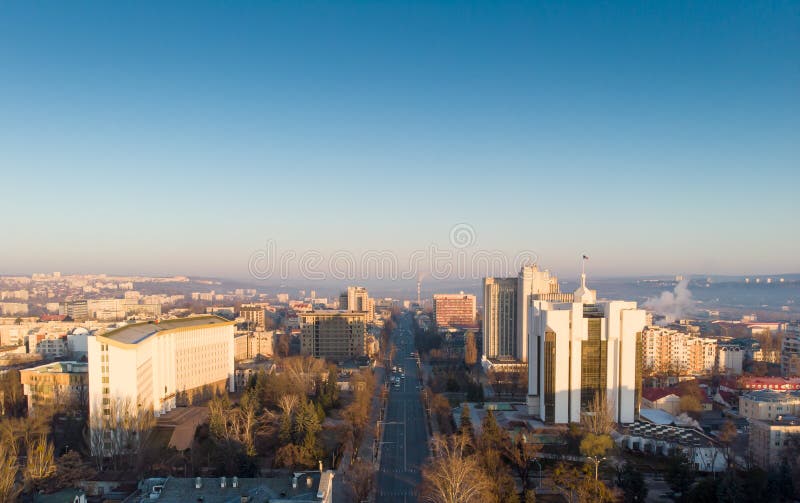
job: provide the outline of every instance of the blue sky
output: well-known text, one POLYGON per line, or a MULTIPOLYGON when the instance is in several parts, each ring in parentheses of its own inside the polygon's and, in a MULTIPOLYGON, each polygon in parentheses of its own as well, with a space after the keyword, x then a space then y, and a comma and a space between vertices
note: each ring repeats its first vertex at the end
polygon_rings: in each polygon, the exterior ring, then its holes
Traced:
POLYGON ((3 216, 0 273, 43 271, 177 273, 246 277, 251 254, 273 238, 281 251, 392 250, 402 256, 433 243, 447 245, 450 228, 464 221, 475 229, 474 249, 535 250, 542 264, 572 277, 579 254, 588 253, 598 274, 760 273, 800 271, 797 190, 800 183, 800 4, 796 2, 572 2, 565 6, 530 2, 288 2, 3 2, 0 7, 0 206, 3 216))

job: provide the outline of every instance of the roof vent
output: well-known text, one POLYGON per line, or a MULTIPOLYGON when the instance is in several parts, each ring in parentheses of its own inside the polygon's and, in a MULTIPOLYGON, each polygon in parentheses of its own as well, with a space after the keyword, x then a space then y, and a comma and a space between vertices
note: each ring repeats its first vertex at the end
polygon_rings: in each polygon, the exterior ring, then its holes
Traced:
POLYGON ((225 488, 226 486, 226 476, 225 478, 224 476, 220 478, 220 486, 221 488, 225 488))
POLYGON ((239 480, 237 476, 234 476, 232 479, 232 486, 233 488, 237 488, 239 485, 239 480))
POLYGON ((196 477, 195 480, 195 488, 197 489, 201 489, 202 487, 202 481, 201 477, 196 477))
POLYGON ((313 482, 312 478, 311 476, 307 476, 306 479, 306 484, 309 489, 312 486, 313 482))

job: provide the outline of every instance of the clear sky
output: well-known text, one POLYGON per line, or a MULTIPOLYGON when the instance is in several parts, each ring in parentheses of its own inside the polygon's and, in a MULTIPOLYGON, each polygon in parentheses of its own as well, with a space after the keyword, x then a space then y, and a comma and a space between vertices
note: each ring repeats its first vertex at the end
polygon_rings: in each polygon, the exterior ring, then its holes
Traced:
POLYGON ((477 236, 470 249, 534 250, 542 264, 572 277, 580 253, 591 254, 593 271, 603 274, 800 272, 800 2, 710 1, 706 2, 520 2, 154 2, 1 2, 0 10, 0 274, 56 270, 67 272, 178 273, 246 277, 251 254, 273 238, 279 251, 392 250, 403 256, 432 243, 447 245, 452 226, 468 222, 477 236))

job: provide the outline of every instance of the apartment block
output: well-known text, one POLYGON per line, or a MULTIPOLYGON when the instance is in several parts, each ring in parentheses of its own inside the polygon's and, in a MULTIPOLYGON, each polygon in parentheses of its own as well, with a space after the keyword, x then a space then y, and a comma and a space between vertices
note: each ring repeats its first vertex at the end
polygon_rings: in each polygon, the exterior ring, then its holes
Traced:
POLYGON ((341 311, 316 311, 300 314, 301 338, 301 353, 319 358, 328 358, 341 361, 366 354, 366 335, 367 313, 363 312, 353 312, 341 311))
POLYGON ((88 363, 65 361, 46 364, 31 368, 20 370, 20 379, 28 404, 28 411, 35 413, 36 409, 44 407, 51 409, 57 408, 65 412, 88 414, 88 363))
POLYGON ((458 294, 435 294, 433 297, 433 312, 436 325, 440 327, 465 326, 470 326, 474 324, 476 319, 476 296, 465 294, 462 292, 458 294))

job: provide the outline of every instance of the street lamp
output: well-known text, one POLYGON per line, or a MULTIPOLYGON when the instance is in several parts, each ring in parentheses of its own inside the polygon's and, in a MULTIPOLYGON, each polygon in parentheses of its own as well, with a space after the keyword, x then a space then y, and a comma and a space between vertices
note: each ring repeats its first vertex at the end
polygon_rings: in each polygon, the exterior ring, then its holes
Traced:
POLYGON ((595 463, 595 479, 597 482, 598 478, 598 471, 600 462, 607 459, 605 458, 607 457, 592 456, 587 456, 587 458, 595 463))

